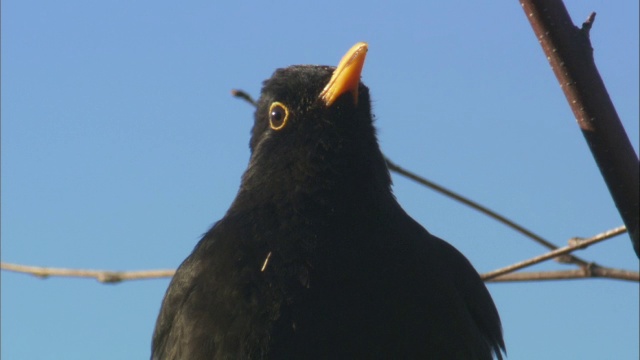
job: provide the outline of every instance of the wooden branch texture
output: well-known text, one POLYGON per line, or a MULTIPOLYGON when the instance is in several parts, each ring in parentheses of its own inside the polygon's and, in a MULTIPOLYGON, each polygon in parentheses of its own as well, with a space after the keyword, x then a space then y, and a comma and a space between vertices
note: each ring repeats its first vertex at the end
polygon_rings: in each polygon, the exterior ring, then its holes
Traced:
POLYGON ((580 29, 574 25, 562 1, 554 0, 519 0, 563 91, 610 192, 614 202, 628 230, 636 254, 640 259, 639 231, 640 221, 639 162, 595 64, 589 33, 595 19, 595 13, 591 14, 580 29))

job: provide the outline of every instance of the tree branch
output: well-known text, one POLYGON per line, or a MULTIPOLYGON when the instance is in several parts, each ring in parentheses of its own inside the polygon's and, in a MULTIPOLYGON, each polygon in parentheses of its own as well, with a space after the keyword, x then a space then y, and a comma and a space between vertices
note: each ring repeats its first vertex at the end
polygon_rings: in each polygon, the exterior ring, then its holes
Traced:
POLYGON ((172 269, 135 271, 117 271, 95 270, 74 269, 42 267, 22 265, 2 262, 0 266, 2 270, 28 274, 41 278, 47 278, 52 276, 63 277, 75 277, 94 278, 100 282, 105 283, 117 283, 123 281, 172 277, 176 271, 172 269))
MULTIPOLYGON (((560 248, 544 254, 509 266, 486 273, 481 275, 481 278, 486 281, 497 277, 504 274, 510 273, 523 268, 531 266, 558 256, 566 254, 579 249, 583 249, 589 246, 623 233, 627 230, 622 226, 599 234, 587 239, 583 239, 575 238, 570 240, 570 245, 560 248)), ((588 264, 588 266, 593 266, 593 264, 588 264)))
POLYGON ((255 107, 257 107, 257 102, 246 92, 242 90, 236 89, 232 89, 231 92, 232 96, 243 100, 255 107))
POLYGON ((519 0, 529 21, 558 80, 610 192, 614 202, 627 228, 636 254, 640 258, 639 230, 640 224, 640 200, 639 179, 640 169, 637 157, 596 67, 593 56, 593 51, 588 34, 596 15, 592 13, 580 29, 574 25, 562 1, 554 0, 519 0))
POLYGON ((526 272, 511 273, 498 276, 490 279, 486 279, 485 282, 509 282, 532 281, 567 280, 581 279, 604 278, 640 282, 640 273, 627 270, 602 267, 593 263, 592 266, 582 267, 580 269, 556 271, 526 272))
MULTIPOLYGON (((509 219, 488 208, 465 197, 420 176, 395 164, 390 159, 385 158, 388 168, 392 171, 408 178, 416 182, 432 189, 442 194, 466 205, 488 216, 509 227, 551 250, 559 249, 556 245, 509 219)), ((563 263, 573 263, 584 267, 590 263, 578 257, 571 255, 561 256, 556 258, 557 261, 563 263)))

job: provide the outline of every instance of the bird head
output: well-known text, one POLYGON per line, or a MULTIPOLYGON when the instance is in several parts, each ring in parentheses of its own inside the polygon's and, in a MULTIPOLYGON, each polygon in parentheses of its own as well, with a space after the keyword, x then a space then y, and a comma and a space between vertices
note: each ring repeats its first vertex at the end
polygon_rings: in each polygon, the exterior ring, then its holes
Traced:
POLYGON ((250 146, 252 154, 249 166, 243 180, 243 188, 251 187, 268 182, 270 187, 287 190, 302 189, 312 190, 318 187, 343 186, 345 181, 360 182, 377 182, 388 189, 390 182, 388 172, 377 143, 371 110, 371 105, 368 88, 359 81, 368 48, 367 44, 362 42, 353 46, 345 55, 337 67, 305 65, 298 65, 276 70, 271 78, 265 81, 257 104, 250 146))

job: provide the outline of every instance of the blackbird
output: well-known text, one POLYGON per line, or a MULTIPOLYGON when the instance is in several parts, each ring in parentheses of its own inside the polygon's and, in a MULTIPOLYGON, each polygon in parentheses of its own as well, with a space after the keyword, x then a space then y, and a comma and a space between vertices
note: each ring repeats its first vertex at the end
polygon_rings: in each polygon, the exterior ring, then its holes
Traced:
POLYGON ((376 138, 368 88, 359 81, 368 45, 360 42, 350 49, 337 67, 300 65, 277 70, 264 84, 257 105, 250 143, 251 156, 237 195, 226 214, 202 238, 174 275, 163 301, 152 341, 152 359, 483 359, 502 358, 504 347, 500 318, 489 293, 469 261, 450 244, 434 236, 403 211, 392 193, 390 175, 376 138))

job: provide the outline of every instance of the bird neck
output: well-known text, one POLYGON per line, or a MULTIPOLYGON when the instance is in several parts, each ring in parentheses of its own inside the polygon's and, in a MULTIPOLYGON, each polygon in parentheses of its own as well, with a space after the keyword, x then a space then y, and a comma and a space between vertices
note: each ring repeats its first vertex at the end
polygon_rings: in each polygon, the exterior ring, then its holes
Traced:
POLYGON ((375 206, 393 199, 390 176, 381 152, 376 146, 374 151, 369 150, 366 156, 357 153, 339 157, 331 157, 334 161, 328 161, 324 156, 316 162, 312 158, 300 163, 281 163, 265 166, 260 162, 254 162, 244 175, 241 187, 233 207, 238 209, 268 203, 276 203, 280 206, 303 210, 299 207, 311 207, 317 210, 324 208, 333 211, 339 210, 350 211, 349 207, 375 206))

